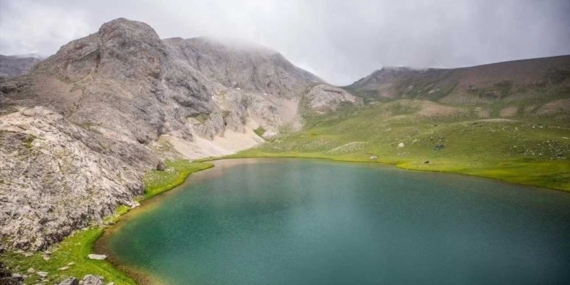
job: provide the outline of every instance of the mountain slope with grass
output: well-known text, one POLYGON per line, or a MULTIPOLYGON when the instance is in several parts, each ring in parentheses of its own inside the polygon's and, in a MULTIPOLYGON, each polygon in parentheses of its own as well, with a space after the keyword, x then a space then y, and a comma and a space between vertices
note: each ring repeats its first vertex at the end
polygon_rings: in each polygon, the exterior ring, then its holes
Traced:
POLYGON ((343 88, 364 99, 366 103, 363 107, 345 106, 334 113, 322 114, 308 111, 304 113, 305 128, 300 132, 281 137, 259 147, 239 153, 239 157, 306 157, 353 161, 390 163, 402 168, 419 170, 452 172, 499 179, 511 182, 570 191, 570 56, 501 63, 453 70, 394 68, 383 69, 348 86, 343 88))

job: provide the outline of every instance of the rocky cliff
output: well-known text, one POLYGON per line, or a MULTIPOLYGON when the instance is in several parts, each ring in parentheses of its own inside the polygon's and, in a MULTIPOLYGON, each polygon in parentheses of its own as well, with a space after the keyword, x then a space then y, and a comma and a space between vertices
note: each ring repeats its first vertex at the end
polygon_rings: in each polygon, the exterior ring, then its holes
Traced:
POLYGON ((318 111, 333 109, 342 101, 355 103, 361 100, 343 91, 309 92, 314 85, 328 86, 315 76, 296 67, 275 51, 255 45, 200 38, 183 40, 178 38, 162 40, 151 27, 144 23, 119 18, 102 25, 98 32, 66 44, 54 55, 39 63, 29 74, 13 78, 0 78, 0 231, 1 249, 42 249, 92 222, 99 222, 121 205, 132 205, 134 198, 144 192, 141 175, 156 166, 163 157, 162 153, 153 151, 159 144, 170 143, 177 157, 194 158, 223 155, 254 146, 264 141, 253 130, 262 126, 268 135, 276 135, 282 125, 301 126, 298 104, 308 92, 318 111))
POLYGON ((237 88, 258 91, 280 97, 289 98, 297 94, 309 83, 322 83, 321 79, 312 74, 293 65, 277 52, 262 46, 237 40, 230 40, 207 38, 197 38, 189 39, 174 38, 163 41, 171 50, 175 58, 186 63, 207 77, 211 78, 229 88, 237 88))

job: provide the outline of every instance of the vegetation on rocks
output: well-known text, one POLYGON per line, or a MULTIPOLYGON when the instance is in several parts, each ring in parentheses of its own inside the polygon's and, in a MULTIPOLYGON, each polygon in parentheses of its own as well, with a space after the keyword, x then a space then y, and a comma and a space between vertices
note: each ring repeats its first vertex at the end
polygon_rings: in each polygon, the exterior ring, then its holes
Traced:
POLYGON ((258 136, 262 137, 263 135, 266 131, 263 127, 260 127, 254 130, 254 131, 258 136))

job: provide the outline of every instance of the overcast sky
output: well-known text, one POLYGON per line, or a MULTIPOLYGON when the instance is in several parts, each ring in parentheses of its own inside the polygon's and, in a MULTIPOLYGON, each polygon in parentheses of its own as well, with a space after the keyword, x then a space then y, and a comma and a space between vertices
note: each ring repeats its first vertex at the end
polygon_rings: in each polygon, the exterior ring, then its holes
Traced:
POLYGON ((153 27, 161 38, 206 36, 240 38, 258 43, 277 50, 295 64, 312 72, 331 83, 341 85, 348 84, 384 66, 441 67, 458 67, 518 59, 570 54, 570 0, 416 0, 355 0, 350 1, 300 0, 277 1, 273 0, 246 1, 228 0, 206 1, 178 1, 110 0, 88 1, 62 0, 0 0, 0 54, 14 54, 37 53, 48 55, 55 53, 60 46, 72 40, 96 32, 102 23, 120 17, 146 22, 153 27))

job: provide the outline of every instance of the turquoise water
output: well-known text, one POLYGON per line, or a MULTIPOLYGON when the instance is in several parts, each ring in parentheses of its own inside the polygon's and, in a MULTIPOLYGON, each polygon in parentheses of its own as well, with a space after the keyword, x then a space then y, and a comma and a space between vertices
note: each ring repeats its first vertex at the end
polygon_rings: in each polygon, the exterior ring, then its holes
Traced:
POLYGON ((142 269, 170 284, 287 284, 534 284, 570 284, 570 194, 554 191, 512 185, 490 180, 456 175, 403 171, 388 167, 303 160, 244 160, 218 162, 215 168, 192 175, 187 186, 160 198, 151 209, 137 215, 109 238, 108 248, 112 255, 122 263, 142 269))

